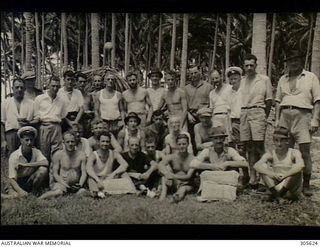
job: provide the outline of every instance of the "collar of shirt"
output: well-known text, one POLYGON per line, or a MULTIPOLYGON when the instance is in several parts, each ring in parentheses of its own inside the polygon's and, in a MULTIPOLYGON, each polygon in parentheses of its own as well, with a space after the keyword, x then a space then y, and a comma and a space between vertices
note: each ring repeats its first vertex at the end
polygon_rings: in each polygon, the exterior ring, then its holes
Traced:
POLYGON ((200 80, 198 84, 195 86, 191 83, 189 85, 195 88, 199 88, 200 87, 204 84, 202 80, 200 80))
MULTIPOLYGON (((306 70, 303 69, 301 73, 299 74, 297 78, 300 79, 301 77, 306 75, 306 70)), ((289 78, 289 74, 288 71, 285 75, 285 77, 287 80, 288 82, 289 78)))
POLYGON ((18 149, 17 155, 20 161, 20 157, 21 158, 27 163, 33 162, 34 158, 34 148, 32 148, 32 154, 30 162, 28 162, 26 158, 23 156, 22 152, 22 148, 21 145, 18 149))

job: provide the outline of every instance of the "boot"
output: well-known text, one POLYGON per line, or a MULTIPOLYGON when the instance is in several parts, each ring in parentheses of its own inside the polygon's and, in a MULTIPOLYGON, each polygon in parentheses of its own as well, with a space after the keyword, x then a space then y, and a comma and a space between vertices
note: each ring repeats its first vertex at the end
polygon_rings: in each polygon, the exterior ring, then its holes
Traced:
POLYGON ((310 188, 310 180, 311 174, 303 174, 303 189, 302 191, 305 196, 309 197, 313 195, 313 194, 310 188))

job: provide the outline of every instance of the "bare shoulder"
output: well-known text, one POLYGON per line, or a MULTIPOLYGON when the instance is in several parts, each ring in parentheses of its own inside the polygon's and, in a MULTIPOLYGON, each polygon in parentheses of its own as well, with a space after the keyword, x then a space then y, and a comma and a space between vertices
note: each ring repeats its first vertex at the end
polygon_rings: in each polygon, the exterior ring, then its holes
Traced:
POLYGON ((124 137, 125 132, 124 129, 121 129, 118 134, 118 139, 120 137, 124 137))
POLYGON ((65 153, 65 150, 63 149, 61 150, 59 150, 54 153, 52 157, 53 157, 53 159, 57 160, 62 158, 65 153))

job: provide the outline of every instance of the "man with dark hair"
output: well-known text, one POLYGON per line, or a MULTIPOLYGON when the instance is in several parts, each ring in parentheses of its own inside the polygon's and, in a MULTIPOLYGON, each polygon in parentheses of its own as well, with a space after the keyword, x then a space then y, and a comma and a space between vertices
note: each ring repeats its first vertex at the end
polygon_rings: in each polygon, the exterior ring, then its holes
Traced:
POLYGON ((79 123, 81 119, 84 109, 84 100, 82 94, 79 90, 75 88, 75 76, 73 71, 68 70, 63 73, 64 84, 63 88, 60 88, 58 93, 67 103, 67 111, 68 113, 66 117, 66 121, 63 122, 62 130, 65 131, 71 127, 73 122, 74 123, 79 123))
POLYGON ((176 116, 180 117, 181 121, 181 126, 182 130, 187 131, 187 110, 188 106, 187 105, 186 94, 184 90, 178 87, 178 84, 177 73, 173 71, 169 71, 165 73, 165 81, 167 84, 168 88, 169 89, 164 92, 156 109, 160 110, 166 105, 168 109, 169 117, 169 118, 172 116, 176 116))
POLYGON ((107 72, 104 77, 105 88, 97 92, 95 103, 94 105, 96 118, 101 119, 107 123, 109 127, 109 131, 113 133, 113 135, 117 137, 119 131, 124 124, 125 113, 123 104, 122 95, 121 93, 115 90, 115 75, 110 72, 107 72))
POLYGON ((137 73, 133 72, 129 72, 126 77, 127 80, 130 88, 125 91, 122 93, 124 102, 126 108, 128 113, 133 112, 137 114, 141 120, 141 127, 145 127, 151 120, 153 109, 149 94, 148 94, 147 90, 139 86, 138 77, 137 73), (148 113, 146 113, 146 108, 147 104, 149 108, 148 113))
POLYGON ((157 68, 153 68, 148 75, 148 77, 151 81, 152 83, 152 87, 147 89, 153 109, 154 111, 159 106, 160 100, 162 96, 165 91, 165 89, 160 85, 160 81, 163 76, 162 72, 157 68))
POLYGON ((27 196, 31 192, 36 194, 40 192, 47 185, 48 171, 48 161, 43 155, 40 150, 33 147, 34 141, 37 135, 37 130, 29 125, 24 127, 20 128, 17 134, 21 142, 21 145, 18 150, 14 151, 9 158, 9 170, 8 175, 10 186, 6 190, 8 194, 1 194, 1 198, 14 198, 27 196))
POLYGON ((180 134, 176 137, 176 141, 179 148, 179 152, 169 155, 165 156, 163 160, 158 164, 159 170, 165 171, 162 180, 162 190, 160 200, 164 200, 167 195, 168 188, 174 187, 175 191, 173 195, 173 202, 177 203, 178 202, 184 199, 186 194, 192 191, 193 187, 191 180, 194 172, 194 169, 190 167, 190 163, 194 158, 194 156, 188 152, 188 147, 190 142, 190 138, 185 134, 180 134))
POLYGON ((282 76, 279 81, 276 96, 276 120, 275 125, 287 128, 293 137, 295 142, 299 145, 300 151, 304 160, 305 167, 303 173, 303 192, 305 196, 311 196, 312 192, 310 189, 310 179, 312 171, 312 163, 310 151, 310 145, 312 140, 311 135, 316 132, 319 126, 320 112, 320 85, 319 80, 315 74, 303 69, 303 55, 297 50, 290 50, 287 55, 286 60, 288 69, 288 73, 282 76))
POLYGON ((74 133, 75 137, 75 139, 76 149, 81 151, 81 152, 85 153, 87 159, 91 154, 92 152, 93 151, 88 140, 88 139, 81 137, 82 127, 80 124, 74 123, 73 122, 71 129, 68 131, 72 131, 74 133))
POLYGON ((26 89, 25 93, 25 97, 29 99, 34 100, 36 97, 37 96, 43 93, 42 90, 40 90, 35 87, 36 77, 35 73, 32 71, 26 71, 26 72, 22 74, 21 79, 24 81, 26 89))
POLYGON ((85 182, 87 178, 86 165, 86 157, 84 153, 76 149, 76 138, 73 132, 68 131, 63 134, 63 139, 65 148, 54 153, 52 159, 52 164, 53 182, 50 186, 51 190, 43 194, 39 199, 46 199, 54 197, 60 196, 66 193, 76 193, 79 195, 83 195, 86 191, 83 187, 85 182))
POLYGON ((243 142, 248 153, 248 157, 250 173, 250 179, 249 184, 254 189, 258 187, 259 178, 252 166, 261 158, 261 156, 265 153, 264 144, 267 121, 272 104, 272 87, 270 79, 265 75, 260 74, 256 72, 257 63, 257 59, 254 55, 250 54, 244 58, 244 65, 245 75, 242 79, 240 88, 242 96, 242 105, 240 119, 240 140, 243 142))
POLYGON ((163 116, 163 112, 160 110, 155 110, 152 117, 152 124, 146 127, 145 131, 146 137, 147 138, 151 136, 155 138, 156 150, 163 150, 165 146, 164 144, 164 140, 165 138, 169 133, 167 126, 165 126, 164 118, 163 116))
POLYGON ((25 97, 25 90, 26 90, 24 82, 20 79, 13 79, 12 91, 13 89, 13 96, 4 100, 1 105, 1 137, 3 141, 1 144, 1 147, 5 153, 7 147, 9 155, 19 147, 20 143, 17 133, 18 129, 23 126, 29 125, 34 118, 34 101, 25 97))
POLYGON ((277 128, 274 132, 273 139, 275 144, 275 148, 272 152, 268 152, 262 156, 262 158, 254 165, 254 169, 262 175, 262 179, 269 189, 272 194, 270 200, 278 200, 283 197, 287 198, 291 200, 296 200, 301 192, 302 182, 302 171, 304 167, 304 163, 300 152, 301 151, 289 148, 289 139, 290 139, 288 130, 284 128, 277 128))

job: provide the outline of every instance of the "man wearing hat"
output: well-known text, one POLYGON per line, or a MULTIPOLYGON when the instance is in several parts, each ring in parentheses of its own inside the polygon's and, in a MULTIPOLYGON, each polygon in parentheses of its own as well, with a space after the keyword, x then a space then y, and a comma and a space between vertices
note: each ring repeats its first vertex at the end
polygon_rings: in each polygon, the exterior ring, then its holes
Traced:
POLYGON ((231 147, 226 147, 225 140, 227 136, 225 128, 221 126, 213 127, 211 138, 213 138, 213 146, 203 149, 195 158, 191 163, 190 167, 195 169, 204 170, 222 171, 235 168, 247 168, 248 164, 245 158, 239 155, 237 151, 231 147))
POLYGON ((295 149, 289 148, 289 131, 285 128, 280 127, 275 129, 273 136, 275 146, 275 150, 274 150, 263 155, 261 159, 255 164, 254 169, 262 175, 262 179, 269 189, 272 194, 269 200, 278 200, 283 197, 293 200, 296 200, 301 192, 302 178, 302 171, 304 167, 304 163, 300 151, 295 149))
POLYGON ((276 120, 275 125, 287 128, 293 137, 295 141, 299 146, 300 151, 304 160, 305 167, 303 173, 303 191, 304 195, 309 196, 313 195, 310 189, 310 180, 312 169, 312 163, 310 151, 311 135, 316 132, 319 126, 320 112, 320 85, 319 80, 315 74, 303 69, 303 61, 301 53, 296 50, 292 50, 287 54, 286 63, 287 61, 288 72, 281 77, 278 83, 276 98, 276 120))
POLYGON ((250 172, 250 179, 249 183, 252 188, 258 188, 259 177, 258 176, 253 168, 253 166, 261 157, 265 152, 264 143, 267 124, 267 119, 269 115, 272 104, 273 95, 272 92, 272 87, 270 78, 265 75, 260 74, 256 72, 257 62, 257 57, 252 54, 247 54, 244 59, 245 76, 241 79, 240 89, 242 96, 242 104, 240 118, 240 140, 244 142, 245 148, 248 153, 248 157, 250 172))
POLYGON ((141 120, 141 127, 145 127, 147 123, 149 123, 151 120, 153 109, 149 94, 148 94, 147 90, 139 86, 138 76, 137 72, 132 71, 132 72, 127 73, 126 78, 129 84, 129 89, 123 92, 123 101, 127 110, 128 114, 130 112, 134 112, 138 115, 141 120), (148 106, 149 108, 147 113, 146 107, 148 106))
POLYGON ((47 186, 48 178, 48 161, 41 152, 41 151, 33 147, 34 141, 37 136, 37 130, 30 126, 26 126, 19 129, 17 133, 21 143, 20 147, 10 155, 9 160, 9 168, 8 175, 10 186, 6 190, 8 194, 1 195, 1 197, 6 198, 13 198, 27 196, 29 192, 39 193, 41 189, 47 186))
POLYGON ((3 141, 1 145, 5 152, 6 147, 9 151, 9 155, 19 147, 20 141, 17 135, 17 132, 19 128, 26 125, 30 125, 31 122, 34 118, 34 103, 32 100, 25 97, 25 84, 23 80, 17 78, 13 80, 12 91, 13 89, 13 96, 4 100, 1 105, 1 137, 3 141))
POLYGON ((160 84, 160 81, 163 76, 162 72, 157 68, 153 68, 148 75, 148 77, 151 81, 152 83, 152 87, 147 89, 147 91, 149 94, 150 99, 154 110, 157 109, 158 106, 160 102, 161 97, 163 94, 165 90, 160 84))
POLYGON ((29 99, 34 100, 36 97, 37 96, 43 93, 43 92, 35 87, 36 77, 35 73, 32 71, 26 71, 21 77, 21 78, 25 83, 26 90, 25 93, 25 97, 29 99))
POLYGON ((200 120, 200 123, 196 124, 194 127, 195 138, 196 148, 197 152, 209 147, 213 146, 212 138, 211 140, 210 137, 212 134, 212 125, 213 127, 212 118, 212 110, 209 108, 202 108, 198 110, 197 114, 200 120))
POLYGON ((142 151, 144 151, 145 145, 145 134, 144 130, 143 130, 138 127, 141 123, 141 120, 137 113, 133 112, 129 112, 125 119, 125 124, 126 126, 119 132, 118 137, 119 144, 120 144, 123 150, 123 152, 125 152, 129 151, 129 138, 131 137, 135 137, 139 139, 140 147, 142 151))

